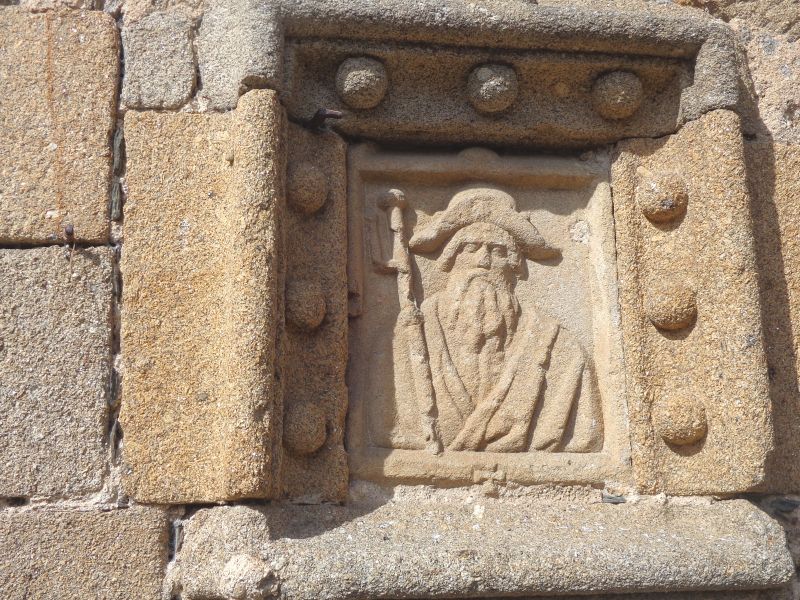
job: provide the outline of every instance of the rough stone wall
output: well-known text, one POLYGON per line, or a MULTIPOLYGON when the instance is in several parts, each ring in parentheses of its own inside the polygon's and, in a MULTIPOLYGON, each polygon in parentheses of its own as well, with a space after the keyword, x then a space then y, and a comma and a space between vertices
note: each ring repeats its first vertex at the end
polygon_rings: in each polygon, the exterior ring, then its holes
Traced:
MULTIPOLYGON (((182 135, 220 130, 231 77, 243 82, 241 90, 273 86, 279 73, 233 71, 218 48, 237 42, 220 35, 220 10, 209 14, 201 0, 0 0, 0 574, 0 595, 5 598, 159 598, 167 566, 179 542, 181 525, 199 506, 140 504, 129 498, 121 452, 126 442, 118 422, 121 395, 120 306, 124 284, 118 268, 126 247, 125 222, 128 187, 125 146, 126 113, 132 109, 193 113, 182 135)), ((736 33, 748 67, 754 106, 745 123, 747 165, 776 439, 762 490, 748 497, 781 522, 800 570, 800 209, 800 5, 794 0, 676 0, 684 9, 707 13, 728 23, 736 33)), ((661 13, 680 9, 665 0, 653 2, 574 0, 581 5, 661 13)), ((750 598, 800 599, 800 578, 787 590, 746 596, 750 598)), ((276 32, 260 30, 255 19, 248 35, 260 36, 267 51, 276 32)), ((635 597, 676 600, 687 596, 655 594, 635 597)), ((540 4, 568 5, 569 1, 542 0, 540 4)))

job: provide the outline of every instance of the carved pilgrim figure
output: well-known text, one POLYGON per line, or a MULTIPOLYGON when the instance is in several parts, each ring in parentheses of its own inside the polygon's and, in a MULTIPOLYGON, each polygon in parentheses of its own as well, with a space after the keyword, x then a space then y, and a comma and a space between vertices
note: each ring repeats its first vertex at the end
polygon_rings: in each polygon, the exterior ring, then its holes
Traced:
POLYGON ((587 452, 602 449, 602 424, 596 380, 580 342, 556 321, 516 295, 517 281, 526 271, 525 259, 540 260, 558 256, 559 252, 547 244, 535 226, 517 210, 512 196, 498 189, 472 188, 454 195, 446 209, 438 213, 408 241, 408 249, 417 254, 432 253, 443 248, 436 265, 448 275, 444 289, 425 298, 417 312, 416 337, 424 337, 423 354, 427 354, 427 368, 415 370, 415 384, 416 393, 433 397, 417 401, 423 412, 429 404, 430 438, 435 436, 437 445, 450 450, 503 452, 552 451, 587 452))

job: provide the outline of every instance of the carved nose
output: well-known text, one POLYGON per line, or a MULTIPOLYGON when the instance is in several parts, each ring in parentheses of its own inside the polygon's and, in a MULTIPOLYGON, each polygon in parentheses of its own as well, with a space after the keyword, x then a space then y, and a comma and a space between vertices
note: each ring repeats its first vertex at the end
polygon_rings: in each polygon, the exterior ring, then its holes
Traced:
POLYGON ((487 248, 483 247, 479 252, 478 266, 482 268, 489 269, 491 261, 487 248))

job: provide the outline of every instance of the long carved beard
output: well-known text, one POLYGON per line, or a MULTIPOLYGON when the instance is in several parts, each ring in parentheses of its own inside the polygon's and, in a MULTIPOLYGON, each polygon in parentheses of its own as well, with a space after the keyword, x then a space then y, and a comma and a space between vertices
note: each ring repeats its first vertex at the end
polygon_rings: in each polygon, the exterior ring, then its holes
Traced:
POLYGON ((462 275, 453 275, 442 297, 444 304, 440 303, 440 310, 445 322, 444 333, 450 353, 461 379, 475 404, 485 397, 501 375, 506 350, 513 339, 520 313, 520 307, 511 283, 499 273, 475 270, 462 275))

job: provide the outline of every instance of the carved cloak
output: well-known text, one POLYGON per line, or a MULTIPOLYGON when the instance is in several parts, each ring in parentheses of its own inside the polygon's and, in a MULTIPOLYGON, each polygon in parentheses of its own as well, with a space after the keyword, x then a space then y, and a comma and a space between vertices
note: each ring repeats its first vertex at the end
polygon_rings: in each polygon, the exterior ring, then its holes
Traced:
POLYGON ((435 395, 438 434, 446 449, 499 452, 553 451, 584 452, 599 451, 602 447, 602 418, 596 381, 578 340, 554 320, 531 309, 523 310, 513 340, 507 349, 502 373, 486 398, 476 399, 470 397, 452 360, 439 311, 438 297, 434 296, 423 302, 424 328, 435 395))

